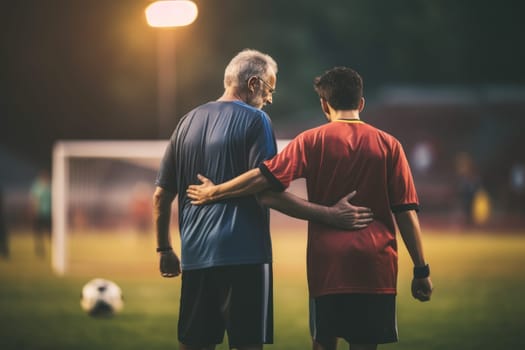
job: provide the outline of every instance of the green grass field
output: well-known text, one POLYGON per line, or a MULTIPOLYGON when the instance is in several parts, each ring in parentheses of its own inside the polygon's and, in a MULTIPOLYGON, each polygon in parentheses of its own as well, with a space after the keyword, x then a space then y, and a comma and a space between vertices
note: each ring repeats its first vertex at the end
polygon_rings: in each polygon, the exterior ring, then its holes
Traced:
MULTIPOLYGON (((180 279, 162 279, 157 273, 154 237, 141 237, 134 235, 75 235, 70 240, 70 272, 64 277, 55 276, 50 267, 49 258, 39 259, 34 254, 31 236, 13 233, 10 238, 11 256, 9 260, 0 260, 0 349, 177 349, 176 332, 180 279), (111 319, 94 319, 84 314, 79 305, 80 290, 85 282, 94 277, 108 278, 119 284, 124 291, 125 305, 122 313, 111 319)), ((429 231, 424 236, 427 258, 431 265, 435 290, 431 303, 421 303, 411 298, 409 289, 411 274, 411 267, 405 247, 400 244, 400 265, 398 307, 399 344, 379 346, 384 349, 441 349, 524 349, 525 305, 522 295, 525 288, 525 234, 516 234, 472 232, 465 234, 429 231)), ((267 349, 303 350, 310 348, 307 314, 307 300, 305 270, 305 236, 303 232, 287 233, 274 231, 274 282, 275 344, 267 349)), ((340 342, 339 349, 347 349, 345 342, 340 342)), ((224 343, 216 349, 228 349, 224 343)))

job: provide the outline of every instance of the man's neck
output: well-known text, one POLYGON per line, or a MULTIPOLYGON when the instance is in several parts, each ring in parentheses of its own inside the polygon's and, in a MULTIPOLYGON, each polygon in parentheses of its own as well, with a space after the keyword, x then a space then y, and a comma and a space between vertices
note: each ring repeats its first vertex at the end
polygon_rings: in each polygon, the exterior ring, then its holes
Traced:
POLYGON ((242 93, 232 89, 228 89, 224 91, 223 95, 219 98, 218 97, 217 101, 240 101, 244 102, 247 100, 244 98, 242 93))
POLYGON ((358 120, 360 119, 358 110, 338 110, 340 111, 336 111, 331 119, 332 121, 339 120, 358 120))

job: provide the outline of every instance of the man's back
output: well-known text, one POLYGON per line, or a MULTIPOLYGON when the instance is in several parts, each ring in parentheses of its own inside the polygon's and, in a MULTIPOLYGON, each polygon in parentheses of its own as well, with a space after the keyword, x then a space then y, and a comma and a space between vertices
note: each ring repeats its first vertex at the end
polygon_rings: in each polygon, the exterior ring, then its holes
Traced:
POLYGON ((265 263, 271 261, 271 246, 269 234, 268 210, 260 207, 253 195, 200 207, 191 205, 185 191, 190 184, 197 182, 196 174, 212 174, 212 180, 220 182, 230 179, 256 166, 264 160, 273 156, 276 151, 275 140, 269 119, 265 113, 242 102, 232 101, 230 102, 211 102, 194 109, 182 119, 170 141, 171 145, 163 161, 157 182, 158 185, 179 195, 179 223, 183 248, 182 263, 183 269, 193 269, 215 266, 254 263, 265 263))
MULTIPOLYGON (((411 181, 410 169, 407 162, 400 163, 400 157, 405 157, 402 147, 397 140, 390 135, 372 126, 360 121, 336 121, 304 134, 308 155, 307 180, 309 199, 322 204, 330 205, 336 202, 342 195, 355 189, 358 194, 352 199, 355 204, 369 207, 373 210, 375 219, 380 221, 391 230, 395 229, 391 213, 391 207, 405 203, 404 191, 411 187, 412 183, 406 184, 400 181, 411 181)), ((416 202, 417 196, 415 192, 410 194, 416 202)))
POLYGON ((264 163, 273 175, 286 187, 293 178, 306 177, 309 200, 324 205, 332 205, 344 195, 356 188, 358 194, 351 200, 357 205, 370 207, 374 213, 375 221, 368 227, 360 231, 350 232, 313 222, 309 222, 308 257, 308 268, 310 291, 313 296, 336 293, 395 293, 397 266, 397 246, 392 211, 413 206, 417 208, 418 200, 406 158, 399 142, 391 136, 359 120, 339 120, 304 132, 295 139, 276 158, 264 163))

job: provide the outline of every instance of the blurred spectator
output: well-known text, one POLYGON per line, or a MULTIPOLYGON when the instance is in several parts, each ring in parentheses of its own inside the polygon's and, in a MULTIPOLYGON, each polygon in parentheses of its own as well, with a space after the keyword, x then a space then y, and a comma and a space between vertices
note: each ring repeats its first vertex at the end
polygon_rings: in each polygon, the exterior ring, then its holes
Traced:
POLYGON ((8 259, 9 255, 9 246, 7 227, 6 221, 4 216, 3 195, 2 189, 0 186, 0 257, 8 259))
POLYGON ((30 191, 32 208, 33 229, 35 244, 35 253, 42 258, 45 254, 45 244, 51 233, 51 190, 49 173, 43 169, 35 180, 30 191))
POLYGON ((139 182, 134 186, 130 206, 130 212, 134 226, 139 233, 144 234, 150 233, 153 220, 152 215, 153 207, 151 197, 151 193, 153 192, 153 188, 148 184, 144 182, 139 182))
POLYGON ((511 171, 511 175, 510 179, 511 185, 512 190, 517 194, 521 194, 525 193, 525 165, 520 163, 519 163, 512 165, 511 171))
POLYGON ((420 173, 424 173, 428 172, 431 168, 434 162, 435 156, 435 152, 433 144, 429 141, 421 141, 416 143, 412 150, 410 159, 413 166, 415 172, 420 173))
POLYGON ((480 226, 485 225, 489 220, 491 216, 492 207, 489 193, 482 187, 480 186, 474 195, 472 213, 471 213, 473 220, 472 220, 475 225, 480 226))
POLYGON ((525 163, 514 163, 510 170, 510 182, 509 211, 518 215, 518 218, 521 218, 522 222, 525 217, 525 163))
POLYGON ((462 212, 464 216, 465 222, 468 226, 473 224, 473 208, 475 195, 481 187, 481 182, 474 163, 470 155, 465 152, 457 153, 456 160, 456 171, 458 178, 458 188, 461 204, 462 212))

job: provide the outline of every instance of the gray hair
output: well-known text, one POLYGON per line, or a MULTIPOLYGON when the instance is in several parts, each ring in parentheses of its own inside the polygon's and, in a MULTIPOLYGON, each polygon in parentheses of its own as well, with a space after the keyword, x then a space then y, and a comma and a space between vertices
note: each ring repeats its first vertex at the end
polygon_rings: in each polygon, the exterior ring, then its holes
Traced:
POLYGON ((272 74, 276 75, 278 71, 277 64, 273 58, 268 55, 256 50, 249 49, 245 49, 232 58, 225 70, 224 79, 224 88, 233 87, 238 87, 243 86, 250 77, 255 76, 267 79, 268 75, 272 74))

